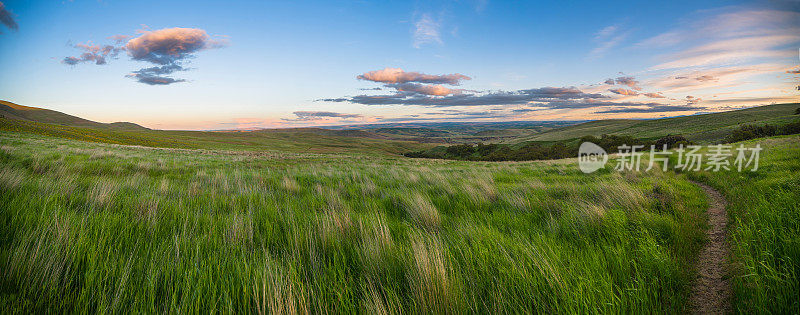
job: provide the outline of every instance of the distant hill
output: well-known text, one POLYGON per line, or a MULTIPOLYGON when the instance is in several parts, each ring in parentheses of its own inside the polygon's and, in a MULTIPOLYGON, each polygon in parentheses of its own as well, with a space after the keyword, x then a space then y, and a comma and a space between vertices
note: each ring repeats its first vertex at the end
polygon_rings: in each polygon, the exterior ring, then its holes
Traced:
POLYGON ((758 125, 769 124, 780 125, 795 121, 800 120, 800 115, 795 115, 795 111, 800 107, 800 103, 788 103, 762 106, 733 111, 649 120, 633 120, 621 119, 593 121, 546 131, 526 137, 517 138, 508 142, 541 141, 553 141, 573 139, 588 135, 599 136, 605 134, 626 135, 638 138, 656 138, 671 134, 680 134, 693 141, 706 142, 721 139, 732 130, 743 124, 754 124, 758 125))
POLYGON ((101 123, 66 114, 56 111, 41 108, 25 106, 6 101, 0 100, 0 116, 10 119, 29 121, 43 123, 54 124, 66 126, 85 127, 104 128, 116 130, 149 130, 149 129, 134 123, 127 122, 101 123))

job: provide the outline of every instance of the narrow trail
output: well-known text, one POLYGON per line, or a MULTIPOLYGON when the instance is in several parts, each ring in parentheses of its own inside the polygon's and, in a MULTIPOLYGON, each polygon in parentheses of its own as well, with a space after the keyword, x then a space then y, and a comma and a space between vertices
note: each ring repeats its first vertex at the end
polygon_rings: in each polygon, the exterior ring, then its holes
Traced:
POLYGON ((692 182, 702 188, 709 198, 708 221, 709 226, 707 233, 708 240, 701 250, 697 262, 697 277, 693 286, 689 302, 690 312, 694 314, 723 314, 731 312, 731 293, 730 284, 726 276, 727 262, 730 251, 726 242, 727 232, 727 223, 726 200, 718 191, 707 185, 696 182, 692 182))

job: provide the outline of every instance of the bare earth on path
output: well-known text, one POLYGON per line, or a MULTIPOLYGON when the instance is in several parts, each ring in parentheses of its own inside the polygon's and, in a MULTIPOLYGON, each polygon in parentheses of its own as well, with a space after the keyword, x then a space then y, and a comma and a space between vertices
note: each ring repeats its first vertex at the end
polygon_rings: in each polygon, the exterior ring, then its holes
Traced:
POLYGON ((693 286, 689 303, 691 314, 722 314, 731 312, 730 304, 731 296, 730 284, 726 276, 727 266, 727 259, 729 255, 729 248, 726 241, 727 233, 727 222, 726 201, 720 193, 711 187, 701 183, 693 182, 702 188, 709 198, 708 221, 709 227, 706 233, 708 238, 707 242, 700 251, 697 263, 697 277, 693 286))

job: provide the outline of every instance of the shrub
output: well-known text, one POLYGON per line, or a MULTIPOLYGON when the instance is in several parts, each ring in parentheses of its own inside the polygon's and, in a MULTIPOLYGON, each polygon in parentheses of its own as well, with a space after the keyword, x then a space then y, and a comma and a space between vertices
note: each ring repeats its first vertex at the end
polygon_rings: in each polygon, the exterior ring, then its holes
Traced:
POLYGON ((686 139, 686 138, 680 135, 668 135, 659 139, 655 143, 655 147, 658 149, 662 148, 665 144, 669 148, 673 148, 682 145, 688 145, 692 143, 686 139))
POLYGON ((800 121, 798 121, 781 126, 780 130, 780 134, 785 135, 800 134, 800 121))
POLYGON ((734 130, 725 138, 725 142, 729 143, 747 140, 756 138, 774 136, 778 134, 778 127, 768 124, 763 126, 747 125, 743 125, 738 128, 734 130))

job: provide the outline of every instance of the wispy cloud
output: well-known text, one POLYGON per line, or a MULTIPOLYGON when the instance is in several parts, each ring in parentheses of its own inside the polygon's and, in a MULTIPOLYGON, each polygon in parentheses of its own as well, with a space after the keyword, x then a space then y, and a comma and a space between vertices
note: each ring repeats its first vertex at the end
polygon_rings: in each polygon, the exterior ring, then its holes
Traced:
POLYGON ((638 107, 631 107, 617 108, 605 109, 600 111, 596 111, 596 113, 604 113, 608 114, 613 113, 652 113, 675 112, 689 112, 707 109, 704 107, 699 107, 687 105, 648 105, 650 106, 638 107))
POLYGON ((0 22, 8 28, 15 31, 18 30, 18 25, 14 18, 12 13, 8 10, 5 7, 4 3, 0 1, 0 22))
POLYGON ((297 117, 292 119, 286 118, 281 119, 287 121, 314 121, 328 119, 343 119, 362 118, 363 116, 359 114, 351 114, 335 112, 325 111, 296 111, 292 113, 297 117))
POLYGON ((85 62, 93 62, 97 65, 102 65, 107 63, 106 57, 114 58, 125 48, 121 47, 117 47, 110 45, 93 45, 90 43, 85 44, 78 44, 73 46, 76 48, 85 52, 76 57, 72 56, 66 57, 62 60, 62 63, 70 65, 74 65, 85 62))
POLYGON ((443 44, 441 37, 441 24, 429 15, 428 13, 420 15, 414 24, 413 47, 420 48, 424 45, 429 44, 443 44))
POLYGON ((706 12, 685 23, 682 27, 658 35, 640 42, 636 46, 650 48, 663 48, 677 46, 680 50, 660 56, 663 61, 649 69, 660 70, 719 65, 739 64, 765 58, 777 58, 794 56, 797 52, 791 45, 800 42, 800 26, 797 22, 800 18, 800 12, 757 9, 740 9, 736 10, 726 9, 727 11, 721 10, 706 12))
POLYGON ((759 64, 740 66, 730 66, 707 69, 703 68, 699 69, 686 69, 674 72, 668 76, 652 79, 647 81, 648 85, 665 92, 675 92, 699 90, 704 90, 727 87, 732 87, 743 84, 749 78, 758 75, 773 73, 778 74, 785 72, 790 67, 785 65, 767 63, 765 64, 759 64))
POLYGON ((612 49, 616 47, 624 41, 629 36, 629 32, 621 30, 619 25, 612 25, 604 28, 597 32, 594 39, 597 44, 595 48, 590 51, 589 58, 592 59, 600 58, 604 56, 612 49))

